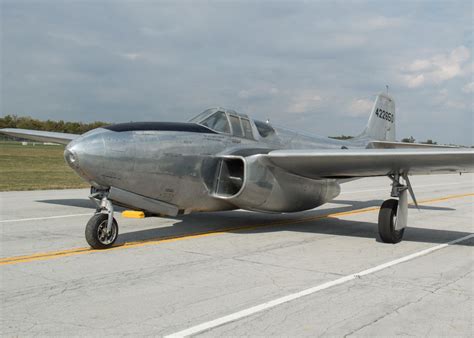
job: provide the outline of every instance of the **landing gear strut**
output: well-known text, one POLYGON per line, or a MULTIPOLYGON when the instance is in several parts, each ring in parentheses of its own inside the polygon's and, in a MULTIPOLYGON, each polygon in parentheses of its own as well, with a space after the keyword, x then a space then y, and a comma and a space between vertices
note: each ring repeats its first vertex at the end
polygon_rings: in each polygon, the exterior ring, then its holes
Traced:
POLYGON ((98 191, 90 195, 90 199, 94 201, 97 205, 96 213, 94 215, 88 222, 86 226, 85 233, 86 240, 91 247, 95 249, 105 249, 111 247, 114 243, 118 236, 118 225, 113 215, 113 204, 107 197, 107 192, 98 191))
POLYGON ((401 241, 407 226, 408 208, 408 191, 417 207, 418 205, 412 189, 411 184, 406 173, 405 173, 400 176, 400 174, 389 175, 389 178, 393 181, 392 186, 391 197, 398 197, 398 199, 389 199, 383 202, 379 212, 378 223, 378 229, 381 240, 386 243, 397 243, 401 241), (400 177, 404 178, 405 184, 400 183, 400 177))

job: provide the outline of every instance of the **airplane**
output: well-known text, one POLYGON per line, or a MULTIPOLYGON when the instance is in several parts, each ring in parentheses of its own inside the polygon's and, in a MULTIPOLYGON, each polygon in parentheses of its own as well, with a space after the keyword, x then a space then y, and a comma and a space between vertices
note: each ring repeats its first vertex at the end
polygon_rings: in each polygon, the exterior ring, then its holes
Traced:
POLYGON ((123 213, 131 217, 185 215, 190 213, 242 209, 259 212, 280 213, 296 212, 315 208, 334 199, 340 194, 342 183, 365 177, 386 176, 392 181, 390 192, 391 198, 382 203, 378 218, 378 231, 380 239, 386 243, 397 243, 402 240, 408 221, 408 193, 417 206, 409 175, 474 172, 474 151, 468 149, 397 142, 395 138, 395 100, 387 94, 381 93, 376 96, 367 125, 360 135, 348 140, 338 140, 274 126, 270 123, 252 119, 248 115, 222 108, 208 109, 187 122, 135 122, 114 124, 98 128, 81 135, 10 128, 0 129, 2 134, 39 141, 65 144, 64 157, 69 166, 92 187, 90 197, 98 207, 84 229, 86 241, 94 250, 112 247, 118 236, 118 225, 114 215, 114 205, 132 209, 123 213))

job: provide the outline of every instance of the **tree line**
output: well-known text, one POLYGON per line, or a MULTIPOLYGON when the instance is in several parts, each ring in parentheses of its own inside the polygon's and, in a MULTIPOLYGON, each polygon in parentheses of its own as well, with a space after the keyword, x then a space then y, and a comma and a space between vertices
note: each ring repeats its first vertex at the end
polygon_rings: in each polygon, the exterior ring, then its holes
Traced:
MULTIPOLYGON (((348 140, 353 138, 355 137, 351 136, 342 135, 340 136, 329 136, 329 138, 341 140, 348 140)), ((416 139, 411 136, 409 138, 405 138, 401 139, 401 142, 408 143, 415 143, 416 141, 416 139)), ((431 144, 435 145, 438 143, 429 138, 428 140, 424 142, 419 142, 422 144, 431 144)))
MULTIPOLYGON (((415 143, 416 141, 416 139, 412 136, 408 137, 410 138, 404 138, 400 141, 402 142, 409 143, 415 143)), ((424 142, 419 142, 422 144, 428 144, 437 145, 437 142, 433 141, 432 139, 428 139, 428 140, 424 142)))
POLYGON ((61 120, 57 121, 51 120, 40 120, 29 117, 19 117, 15 115, 7 115, 0 118, 0 128, 16 128, 37 130, 78 134, 82 134, 92 129, 107 125, 107 123, 98 121, 89 123, 77 122, 68 122, 61 120))

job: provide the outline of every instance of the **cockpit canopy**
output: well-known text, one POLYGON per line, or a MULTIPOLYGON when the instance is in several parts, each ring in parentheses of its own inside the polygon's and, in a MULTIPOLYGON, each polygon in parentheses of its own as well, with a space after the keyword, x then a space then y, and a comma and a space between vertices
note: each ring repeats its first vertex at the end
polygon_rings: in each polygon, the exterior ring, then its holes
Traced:
POLYGON ((251 123, 247 115, 237 113, 236 111, 220 108, 210 108, 189 121, 200 124, 220 133, 231 134, 238 137, 242 137, 250 139, 254 139, 251 123))
MULTIPOLYGON (((206 110, 189 121, 195 123, 205 126, 220 133, 229 134, 237 137, 241 137, 249 139, 255 139, 253 132, 253 129, 251 121, 247 115, 238 113, 232 110, 221 108, 212 108, 206 110)), ((274 129, 269 125, 260 121, 254 121, 255 126, 261 137, 267 137, 275 133, 274 129)))

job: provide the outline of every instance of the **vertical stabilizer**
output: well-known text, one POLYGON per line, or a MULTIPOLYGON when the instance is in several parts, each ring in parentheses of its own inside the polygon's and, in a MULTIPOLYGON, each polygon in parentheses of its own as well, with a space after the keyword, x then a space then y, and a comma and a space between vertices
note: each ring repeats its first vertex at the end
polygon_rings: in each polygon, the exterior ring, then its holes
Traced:
POLYGON ((386 141, 395 141, 395 102, 387 93, 379 93, 376 98, 366 127, 363 133, 358 138, 368 138, 373 140, 386 141))

